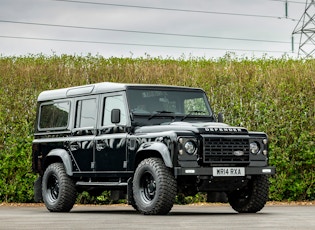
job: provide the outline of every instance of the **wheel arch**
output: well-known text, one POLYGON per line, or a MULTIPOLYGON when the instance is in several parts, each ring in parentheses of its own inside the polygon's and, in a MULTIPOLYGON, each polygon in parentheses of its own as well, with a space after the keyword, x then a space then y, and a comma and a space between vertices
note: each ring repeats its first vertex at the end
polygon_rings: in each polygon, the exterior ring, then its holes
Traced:
POLYGON ((52 149, 47 155, 45 159, 44 165, 46 169, 50 164, 58 162, 63 163, 64 166, 67 174, 68 176, 72 176, 73 174, 72 166, 72 162, 70 157, 67 151, 63 149, 52 149))
POLYGON ((153 142, 149 143, 143 143, 139 148, 136 155, 135 164, 135 169, 137 166, 143 159, 151 157, 157 157, 162 158, 163 161, 166 166, 170 168, 173 168, 173 165, 170 152, 168 148, 164 143, 156 142, 153 142))

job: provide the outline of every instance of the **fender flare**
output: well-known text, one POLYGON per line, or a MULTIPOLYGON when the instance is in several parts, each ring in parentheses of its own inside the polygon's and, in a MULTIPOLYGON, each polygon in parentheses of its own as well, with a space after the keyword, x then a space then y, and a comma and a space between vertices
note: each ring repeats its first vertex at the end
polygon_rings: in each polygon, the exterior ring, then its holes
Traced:
POLYGON ((70 157, 67 151, 63 149, 53 149, 47 154, 46 158, 53 157, 59 157, 62 161, 64 165, 67 175, 72 176, 73 174, 72 166, 72 162, 70 157))
POLYGON ((169 150, 167 146, 163 143, 159 142, 150 142, 148 143, 143 143, 139 148, 137 152, 137 154, 144 151, 154 151, 158 152, 161 156, 166 166, 170 168, 173 168, 173 164, 171 159, 171 155, 169 150))

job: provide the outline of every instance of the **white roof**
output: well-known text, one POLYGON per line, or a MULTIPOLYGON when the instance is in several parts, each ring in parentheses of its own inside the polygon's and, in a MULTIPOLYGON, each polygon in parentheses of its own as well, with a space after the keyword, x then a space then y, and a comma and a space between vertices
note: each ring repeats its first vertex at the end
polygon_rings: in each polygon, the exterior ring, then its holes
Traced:
POLYGON ((126 88, 126 84, 115 83, 103 82, 104 83, 100 83, 88 85, 79 86, 66 88, 51 90, 44 91, 40 93, 38 97, 38 101, 44 101, 58 99, 72 97, 79 95, 85 95, 94 94, 102 92, 112 92, 116 91, 125 90, 126 88))
POLYGON ((121 91, 126 90, 127 86, 144 87, 164 87, 193 89, 194 88, 175 86, 160 85, 146 84, 131 84, 119 83, 105 82, 101 82, 103 83, 98 83, 94 84, 79 86, 66 88, 51 90, 44 91, 39 94, 37 101, 46 101, 65 98, 74 97, 80 95, 90 95, 94 94, 105 93, 121 91))

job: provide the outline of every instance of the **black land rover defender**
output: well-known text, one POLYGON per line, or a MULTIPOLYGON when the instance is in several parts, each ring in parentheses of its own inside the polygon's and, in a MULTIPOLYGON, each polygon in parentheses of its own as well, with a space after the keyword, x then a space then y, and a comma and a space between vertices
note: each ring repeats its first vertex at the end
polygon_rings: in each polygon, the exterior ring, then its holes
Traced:
POLYGON ((45 91, 39 95, 37 115, 33 145, 33 172, 40 174, 34 185, 36 201, 43 201, 50 212, 66 212, 71 210, 76 200, 77 192, 87 191, 93 195, 99 195, 105 190, 110 190, 114 198, 118 199, 123 195, 127 195, 128 203, 142 214, 167 214, 171 209, 177 194, 193 195, 199 192, 206 192, 210 195, 216 192, 225 192, 232 209, 242 213, 254 213, 262 209, 267 201, 269 188, 268 176, 275 173, 275 168, 268 165, 268 143, 267 134, 260 132, 250 132, 244 128, 228 126, 214 116, 204 91, 196 88, 167 86, 108 83, 100 83, 84 86, 45 91))

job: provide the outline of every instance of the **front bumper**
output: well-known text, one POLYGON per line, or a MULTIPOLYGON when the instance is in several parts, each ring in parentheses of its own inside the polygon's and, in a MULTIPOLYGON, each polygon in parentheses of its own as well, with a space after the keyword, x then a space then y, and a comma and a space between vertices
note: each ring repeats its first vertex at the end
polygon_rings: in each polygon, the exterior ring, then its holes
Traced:
MULTIPOLYGON (((213 176, 214 168, 216 167, 184 167, 186 168, 180 167, 174 167, 174 171, 175 177, 180 176, 213 176)), ((242 167, 245 171, 245 175, 243 176, 262 175, 274 175, 277 169, 273 166, 258 167, 254 167, 250 166, 251 167, 242 167)), ((230 169, 236 168, 234 167, 223 167, 226 168, 232 168, 230 169)), ((239 167, 235 167, 237 168, 239 168, 239 167)))

